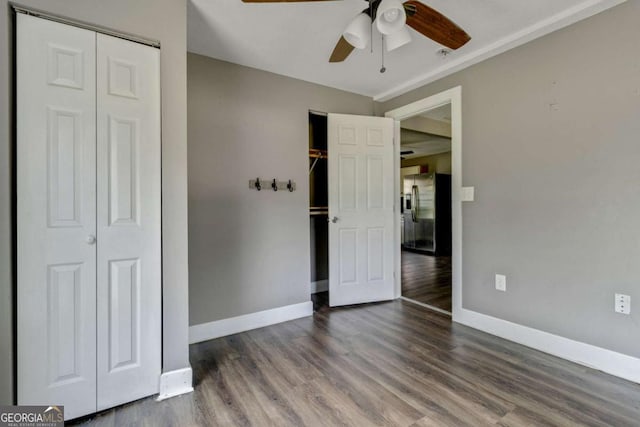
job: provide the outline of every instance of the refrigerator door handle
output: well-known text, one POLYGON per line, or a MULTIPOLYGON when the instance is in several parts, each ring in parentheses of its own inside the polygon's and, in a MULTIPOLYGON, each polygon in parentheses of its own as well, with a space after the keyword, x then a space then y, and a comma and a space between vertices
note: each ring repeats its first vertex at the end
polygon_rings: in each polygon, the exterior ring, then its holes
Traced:
POLYGON ((415 187, 415 201, 416 199, 415 210, 416 222, 418 222, 420 203, 419 197, 420 197, 418 184, 415 187))
POLYGON ((418 189, 417 185, 413 185, 412 188, 412 207, 411 212, 412 216, 412 220, 414 223, 417 222, 418 208, 418 189))

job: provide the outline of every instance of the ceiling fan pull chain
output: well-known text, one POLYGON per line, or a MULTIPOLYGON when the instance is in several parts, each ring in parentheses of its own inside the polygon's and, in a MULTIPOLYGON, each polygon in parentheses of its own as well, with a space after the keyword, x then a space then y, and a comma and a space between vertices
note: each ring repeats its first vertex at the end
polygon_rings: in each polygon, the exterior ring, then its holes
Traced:
POLYGON ((374 19, 373 15, 372 2, 374 0, 369 0, 369 15, 371 19, 370 32, 370 36, 371 44, 370 48, 372 55, 373 53, 373 27, 374 19))
POLYGON ((384 43, 384 35, 381 35, 381 57, 382 59, 381 64, 380 73, 384 73, 386 70, 386 69, 384 65, 384 50, 385 52, 384 43))

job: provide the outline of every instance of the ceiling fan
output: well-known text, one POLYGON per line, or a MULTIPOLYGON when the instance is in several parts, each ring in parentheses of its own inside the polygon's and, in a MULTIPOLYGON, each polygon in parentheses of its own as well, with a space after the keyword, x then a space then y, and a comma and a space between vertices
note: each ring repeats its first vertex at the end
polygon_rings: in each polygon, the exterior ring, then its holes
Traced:
MULTIPOLYGON (((399 0, 368 0, 368 6, 350 22, 337 43, 330 57, 328 62, 343 62, 355 48, 364 49, 370 41, 373 21, 377 29, 383 36, 387 52, 411 42, 411 36, 406 26, 410 27, 424 36, 453 50, 457 49, 467 43, 471 38, 465 31, 449 19, 434 9, 416 0, 410 0, 403 2, 399 0)), ((269 3, 315 1, 327 1, 325 0, 241 0, 246 3, 269 3)))

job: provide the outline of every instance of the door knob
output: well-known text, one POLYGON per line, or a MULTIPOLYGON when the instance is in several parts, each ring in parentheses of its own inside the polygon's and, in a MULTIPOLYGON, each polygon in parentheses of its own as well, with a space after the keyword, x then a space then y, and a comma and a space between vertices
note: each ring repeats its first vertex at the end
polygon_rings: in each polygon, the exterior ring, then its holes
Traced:
POLYGON ((86 243, 90 245, 94 244, 96 241, 96 237, 93 235, 88 235, 86 238, 86 243))
POLYGON ((335 216, 329 220, 333 223, 337 223, 338 221, 338 217, 335 216))

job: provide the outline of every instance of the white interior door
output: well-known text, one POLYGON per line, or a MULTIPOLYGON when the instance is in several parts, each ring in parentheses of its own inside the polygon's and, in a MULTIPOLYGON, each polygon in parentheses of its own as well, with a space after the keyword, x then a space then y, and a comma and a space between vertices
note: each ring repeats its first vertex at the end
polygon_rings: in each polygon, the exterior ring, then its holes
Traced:
POLYGON ((98 324, 97 329, 97 367, 98 387, 97 406, 100 410, 157 393, 161 368, 161 177, 159 49, 154 48, 107 35, 97 34, 97 185, 98 193, 97 236, 98 240, 97 271, 98 324))
POLYGON ((94 238, 96 234, 95 85, 95 33, 18 13, 17 18, 17 239, 18 404, 65 405, 67 419, 96 411, 96 247, 94 238))
POLYGON ((394 123, 392 119, 375 117, 333 114, 328 114, 328 172, 329 186, 328 190, 329 210, 329 297, 331 306, 343 305, 394 299, 394 281, 393 274, 394 260, 393 243, 394 204, 393 139, 394 123))

